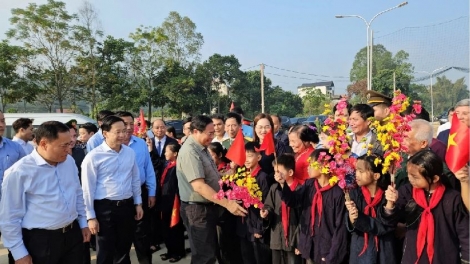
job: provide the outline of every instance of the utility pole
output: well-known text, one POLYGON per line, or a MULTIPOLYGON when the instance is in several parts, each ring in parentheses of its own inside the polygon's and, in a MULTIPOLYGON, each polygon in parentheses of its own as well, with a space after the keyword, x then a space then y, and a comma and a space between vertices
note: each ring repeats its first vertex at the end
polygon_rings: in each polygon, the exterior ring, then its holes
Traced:
POLYGON ((261 86, 261 112, 264 113, 265 108, 264 99, 264 63, 260 64, 261 86))
POLYGON ((371 46, 369 50, 370 54, 369 55, 370 64, 369 62, 369 72, 370 70, 368 84, 369 90, 373 90, 372 85, 373 62, 373 48, 374 44, 373 37, 373 30, 371 30, 370 35, 370 44, 371 46))

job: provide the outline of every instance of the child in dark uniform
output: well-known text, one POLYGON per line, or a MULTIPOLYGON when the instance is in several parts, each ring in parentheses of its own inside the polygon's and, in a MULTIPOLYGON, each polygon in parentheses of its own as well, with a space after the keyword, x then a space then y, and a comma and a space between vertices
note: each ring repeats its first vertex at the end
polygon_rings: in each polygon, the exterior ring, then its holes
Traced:
MULTIPOLYGON (((340 187, 329 183, 331 175, 325 172, 324 164, 319 167, 309 166, 308 170, 310 178, 299 189, 292 191, 281 176, 276 174, 275 178, 279 183, 282 190, 282 199, 290 208, 299 208, 301 211, 298 249, 307 263, 318 263, 340 264, 346 257, 347 253, 348 233, 344 224, 346 208, 344 202, 344 193, 340 187)), ((312 165, 315 162, 320 162, 326 158, 333 159, 326 149, 316 149, 310 156, 312 165)))
MULTIPOLYGON (((272 251, 272 264, 301 264, 303 259, 294 253, 298 242, 298 225, 301 211, 297 208, 289 208, 281 199, 281 191, 278 187, 278 184, 273 184, 270 189, 265 202, 264 207, 261 211, 261 216, 269 225, 271 233, 271 238, 270 247, 272 251)), ((295 159, 293 155, 287 154, 283 154, 277 158, 277 163, 273 163, 275 174, 286 179, 286 183, 292 191, 298 190, 302 184, 294 177, 295 163, 295 159)))
POLYGON ((345 202, 346 207, 349 212, 346 216, 346 224, 347 228, 352 234, 350 249, 349 264, 373 264, 377 263, 392 264, 397 263, 394 252, 395 243, 394 228, 383 224, 380 219, 376 218, 378 212, 385 202, 385 197, 384 192, 390 183, 390 176, 388 173, 382 174, 382 163, 375 164, 375 160, 380 157, 373 155, 370 156, 364 155, 359 157, 356 163, 356 181, 359 187, 349 191, 351 200, 345 202))
POLYGON ((391 186, 386 190, 385 195, 387 202, 385 206, 380 208, 379 217, 385 224, 394 225, 398 222, 406 222, 407 229, 403 251, 402 263, 415 263, 419 264, 430 263, 436 264, 469 263, 469 215, 463 204, 460 193, 451 188, 447 178, 443 174, 443 164, 441 159, 430 150, 422 150, 411 157, 407 164, 408 179, 410 183, 403 186, 398 190, 391 186))
MULTIPOLYGON (((269 247, 269 240, 270 234, 267 229, 263 224, 263 220, 260 215, 260 209, 252 206, 248 208, 248 215, 245 217, 239 217, 237 223, 237 234, 240 239, 241 250, 243 262, 245 264, 271 264, 271 251, 269 247)), ((254 142, 248 142, 245 146, 246 156, 245 169, 250 172, 251 176, 256 178, 257 183, 262 192, 262 202, 264 202, 269 191, 270 185, 267 174, 263 171, 258 163, 261 159, 261 155, 256 149, 259 148, 259 144, 254 142)))

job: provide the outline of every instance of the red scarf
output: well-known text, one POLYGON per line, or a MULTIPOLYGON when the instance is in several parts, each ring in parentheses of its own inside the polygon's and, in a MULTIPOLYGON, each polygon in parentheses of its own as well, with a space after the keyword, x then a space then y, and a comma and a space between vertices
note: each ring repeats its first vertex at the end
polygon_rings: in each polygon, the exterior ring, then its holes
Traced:
POLYGON ((427 252, 430 264, 432 264, 434 253, 434 219, 431 210, 435 208, 443 197, 445 190, 445 186, 441 184, 438 184, 429 202, 429 206, 426 199, 425 194, 423 189, 413 188, 413 198, 418 205, 424 209, 422 213, 420 223, 418 228, 417 241, 417 259, 415 263, 418 263, 424 249, 425 244, 427 243, 427 252))
POLYGON ((316 211, 318 211, 318 215, 319 221, 318 226, 322 225, 321 224, 322 210, 323 208, 322 195, 321 193, 331 189, 333 186, 329 184, 328 184, 321 188, 320 187, 317 180, 315 180, 314 183, 316 191, 312 201, 311 214, 311 225, 310 225, 312 233, 312 237, 314 234, 315 214, 316 211))
MULTIPOLYGON (((290 211, 290 207, 287 206, 284 201, 282 201, 281 206, 281 211, 282 223, 284 234, 286 246, 288 246, 288 231, 289 223, 290 211)), ((291 191, 295 191, 295 190, 299 183, 295 178, 292 183, 289 187, 291 191)))
POLYGON ((251 170, 250 174, 252 177, 256 177, 259 172, 261 171, 261 167, 258 165, 252 170, 251 170))
MULTIPOLYGON (((369 215, 376 219, 376 212, 374 207, 378 205, 381 201, 383 196, 384 191, 383 190, 379 188, 376 192, 375 196, 373 200, 371 200, 371 196, 369 191, 367 187, 363 186, 362 185, 361 189, 367 205, 366 205, 363 212, 365 215, 369 215)), ((366 231, 364 234, 364 245, 362 250, 360 254, 358 255, 360 256, 367 250, 368 244, 368 234, 366 231)), ((376 246, 376 250, 378 251, 379 244, 378 243, 378 237, 374 235, 374 238, 376 246)))
POLYGON ((165 178, 166 178, 168 170, 171 168, 175 167, 176 165, 176 161, 171 161, 173 162, 169 162, 165 168, 162 174, 162 176, 160 182, 160 186, 163 186, 165 178))
POLYGON ((220 162, 222 163, 219 163, 218 168, 217 168, 219 172, 225 172, 227 170, 228 166, 228 164, 224 162, 220 162))

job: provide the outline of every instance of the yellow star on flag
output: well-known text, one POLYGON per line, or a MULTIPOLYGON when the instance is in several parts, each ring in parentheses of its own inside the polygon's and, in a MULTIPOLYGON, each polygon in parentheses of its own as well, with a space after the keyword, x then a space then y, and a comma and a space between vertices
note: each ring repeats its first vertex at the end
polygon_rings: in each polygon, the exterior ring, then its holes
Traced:
POLYGON ((449 137, 447 149, 451 148, 449 147, 452 146, 457 146, 456 142, 455 141, 455 137, 457 134, 458 133, 454 133, 449 136, 449 137))

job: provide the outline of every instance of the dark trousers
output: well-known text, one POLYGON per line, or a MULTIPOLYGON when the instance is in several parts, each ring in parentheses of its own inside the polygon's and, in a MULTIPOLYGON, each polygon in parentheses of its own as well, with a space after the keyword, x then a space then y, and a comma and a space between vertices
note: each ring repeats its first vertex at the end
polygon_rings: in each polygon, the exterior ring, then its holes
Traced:
POLYGON ((230 213, 228 210, 224 209, 222 214, 217 225, 218 248, 217 255, 217 259, 220 264, 237 264, 242 263, 242 260, 239 237, 236 234, 236 223, 237 217, 230 213))
POLYGON ((90 244, 89 242, 85 242, 83 246, 83 264, 91 264, 91 259, 90 248, 90 244))
POLYGON ((295 255, 294 251, 274 250, 272 250, 272 263, 275 264, 302 264, 302 259, 300 255, 295 255))
POLYGON ((220 209, 219 205, 212 204, 190 204, 182 202, 180 211, 183 222, 188 234, 191 250, 191 264, 212 264, 216 263, 216 253, 217 244, 216 223, 217 225, 220 209))
POLYGON ((167 254, 169 258, 183 257, 187 253, 185 252, 184 231, 184 226, 181 220, 176 226, 170 227, 170 222, 162 221, 162 233, 167 250, 167 254))
POLYGON ((150 226, 151 222, 150 221, 151 217, 150 213, 150 209, 148 206, 148 191, 144 184, 141 188, 142 194, 141 192, 142 200, 142 207, 144 211, 144 217, 140 220, 136 221, 136 230, 133 243, 134 243, 135 250, 139 264, 152 264, 152 253, 150 249, 150 238, 151 240, 150 231, 150 226))
POLYGON ((75 221, 71 230, 64 233, 61 231, 56 230, 34 229, 30 230, 24 229, 22 230, 23 240, 25 246, 34 264, 82 264, 83 254, 83 237, 77 221, 75 221))
POLYGON ((105 199, 101 200, 95 200, 94 205, 96 216, 99 223, 99 231, 96 237, 97 241, 97 264, 131 264, 129 254, 135 232, 135 216, 136 212, 132 197, 119 203, 105 199))
POLYGON ((271 250, 267 244, 261 242, 256 238, 254 242, 246 238, 239 238, 240 242, 242 259, 244 264, 252 264, 250 263, 259 264, 272 264, 272 255, 271 250))

